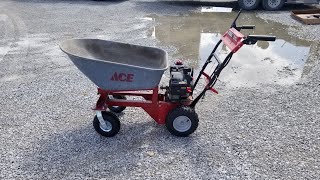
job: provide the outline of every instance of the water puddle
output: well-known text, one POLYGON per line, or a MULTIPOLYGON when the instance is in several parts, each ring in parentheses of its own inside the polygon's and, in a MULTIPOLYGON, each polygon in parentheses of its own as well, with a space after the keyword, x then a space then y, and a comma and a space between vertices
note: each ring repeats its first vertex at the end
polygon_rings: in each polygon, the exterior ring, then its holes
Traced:
MULTIPOLYGON (((305 41, 289 35, 287 32, 288 27, 278 23, 266 21, 256 17, 255 13, 243 13, 238 20, 238 25, 256 25, 255 31, 249 30, 242 30, 242 34, 246 34, 272 35, 277 36, 276 42, 260 42, 251 46, 245 45, 234 55, 231 61, 221 74, 219 80, 227 86, 234 87, 252 87, 267 84, 271 84, 288 85, 293 84, 299 80, 303 72, 303 68, 309 55, 311 42, 305 41)), ((164 17, 151 16, 147 18, 153 18, 157 25, 150 29, 149 37, 157 39, 166 45, 172 45, 178 49, 176 54, 173 55, 174 59, 183 59, 189 66, 193 66, 198 71, 207 58, 216 43, 224 32, 229 28, 231 23, 236 15, 236 12, 226 13, 206 13, 194 12, 183 16, 162 16, 164 17)), ((228 54, 229 50, 225 46, 222 46, 216 51, 222 60, 228 54)), ((214 69, 212 66, 206 69, 207 73, 214 69)))

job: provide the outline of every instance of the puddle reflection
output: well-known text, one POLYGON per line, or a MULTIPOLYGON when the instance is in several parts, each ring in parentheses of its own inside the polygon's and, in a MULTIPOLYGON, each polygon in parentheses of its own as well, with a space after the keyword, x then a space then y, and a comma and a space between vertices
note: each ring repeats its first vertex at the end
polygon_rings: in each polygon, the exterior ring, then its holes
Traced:
MULTIPOLYGON (((275 83, 283 85, 289 85, 299 80, 303 70, 304 65, 310 50, 310 47, 296 46, 288 42, 281 39, 279 39, 274 42, 262 42, 252 46, 243 46, 241 50, 236 53, 230 63, 221 74, 220 79, 221 80, 233 86, 255 86, 259 84, 268 84, 275 83)), ((199 50, 200 60, 198 68, 204 63, 211 52, 214 46, 219 39, 221 35, 217 33, 201 33, 200 46, 199 50)), ((217 51, 221 59, 225 57, 229 52, 225 46, 221 46, 217 51)), ((206 69, 207 72, 214 71, 212 66, 206 69)))
MULTIPOLYGON (((258 34, 273 35, 277 36, 276 42, 259 42, 255 45, 251 46, 244 45, 233 57, 230 63, 222 73, 219 79, 228 86, 236 87, 245 86, 249 87, 267 84, 272 84, 289 85, 298 81, 301 77, 306 60, 310 51, 311 42, 303 40, 291 36, 286 32, 289 27, 273 22, 268 22, 256 17, 254 13, 243 13, 238 20, 239 25, 251 24, 256 26, 255 32, 245 30, 242 34, 258 34)), ((166 45, 173 45, 178 48, 177 53, 172 57, 182 59, 197 70, 199 70, 216 43, 224 32, 228 29, 237 12, 227 13, 194 13, 183 16, 158 17, 152 16, 157 25, 150 30, 149 37, 156 38, 166 45)), ((216 52, 222 60, 229 51, 225 46, 221 46, 216 52)), ((210 66, 206 71, 208 72, 214 67, 210 66)))

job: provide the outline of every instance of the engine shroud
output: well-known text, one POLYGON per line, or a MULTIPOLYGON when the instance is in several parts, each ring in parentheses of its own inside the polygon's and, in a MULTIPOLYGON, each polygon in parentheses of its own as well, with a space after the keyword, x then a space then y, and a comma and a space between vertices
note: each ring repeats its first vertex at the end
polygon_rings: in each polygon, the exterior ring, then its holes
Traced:
POLYGON ((170 67, 170 76, 169 87, 167 91, 167 93, 169 101, 174 101, 172 102, 183 100, 188 98, 192 93, 193 79, 192 75, 193 71, 192 68, 186 67, 182 65, 175 65, 170 67))

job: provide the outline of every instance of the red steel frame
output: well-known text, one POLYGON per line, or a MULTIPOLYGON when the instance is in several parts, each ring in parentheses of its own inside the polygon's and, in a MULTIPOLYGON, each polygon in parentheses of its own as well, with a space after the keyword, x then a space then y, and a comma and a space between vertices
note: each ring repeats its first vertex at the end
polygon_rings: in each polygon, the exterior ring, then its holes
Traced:
MULTIPOLYGON (((140 107, 146 111, 158 124, 165 124, 166 117, 169 112, 180 104, 179 102, 165 102, 165 94, 159 94, 159 88, 155 86, 155 88, 142 91, 113 91, 105 90, 98 88, 98 93, 100 96, 96 104, 96 106, 93 110, 103 111, 107 110, 107 106, 115 106, 136 107, 140 107), (146 100, 137 100, 115 99, 110 99, 108 95, 120 95, 131 96, 142 97, 146 100)), ((191 101, 186 101, 184 105, 189 105, 191 101)))

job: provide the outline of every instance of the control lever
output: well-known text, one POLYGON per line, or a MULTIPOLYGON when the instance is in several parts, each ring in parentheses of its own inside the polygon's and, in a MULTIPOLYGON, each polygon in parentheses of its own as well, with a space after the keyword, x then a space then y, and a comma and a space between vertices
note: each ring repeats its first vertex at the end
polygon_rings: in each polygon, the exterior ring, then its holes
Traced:
POLYGON ((255 29, 255 25, 241 25, 243 26, 239 27, 241 29, 255 29))
POLYGON ((275 41, 276 39, 276 37, 275 36, 261 35, 249 35, 244 39, 243 43, 246 44, 250 45, 254 44, 258 41, 275 41))

